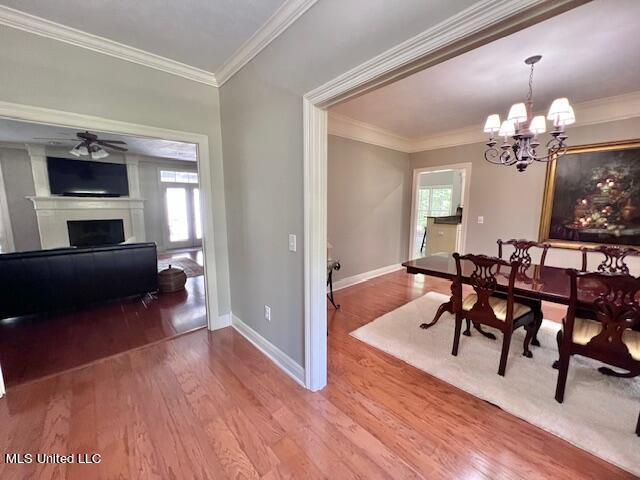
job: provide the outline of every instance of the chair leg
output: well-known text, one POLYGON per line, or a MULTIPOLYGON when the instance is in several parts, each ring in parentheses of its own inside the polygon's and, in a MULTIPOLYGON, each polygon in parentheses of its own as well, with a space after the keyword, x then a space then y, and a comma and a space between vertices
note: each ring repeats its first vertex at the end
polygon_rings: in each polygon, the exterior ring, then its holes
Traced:
POLYGON ((463 333, 463 335, 468 336, 468 337, 471 336, 471 322, 469 318, 466 318, 466 329, 463 333))
POLYGON ((530 343, 535 334, 536 325, 535 320, 525 325, 526 334, 523 345, 523 356, 532 359, 533 355, 529 348, 530 343))
POLYGON ((507 360, 510 347, 511 339, 511 333, 506 331, 503 335, 503 342, 499 368, 498 373, 500 376, 504 376, 505 374, 507 360))
POLYGON ((638 420, 636 428, 636 433, 639 437, 640 435, 640 413, 638 419, 638 420))
POLYGON ((562 333, 560 330, 557 336, 558 342, 561 346, 560 351, 560 358, 558 362, 558 377, 555 398, 558 403, 563 403, 568 372, 570 360, 570 352, 562 344, 562 333))
POLYGON ((462 315, 456 312, 455 319, 455 324, 454 341, 452 351, 452 356, 457 356, 461 331, 462 327, 462 315))
POLYGON ((538 339, 538 333, 541 327, 543 320, 543 315, 541 307, 539 309, 535 309, 534 311, 535 325, 535 330, 533 336, 533 338, 531 344, 534 346, 540 346, 540 343, 538 339))

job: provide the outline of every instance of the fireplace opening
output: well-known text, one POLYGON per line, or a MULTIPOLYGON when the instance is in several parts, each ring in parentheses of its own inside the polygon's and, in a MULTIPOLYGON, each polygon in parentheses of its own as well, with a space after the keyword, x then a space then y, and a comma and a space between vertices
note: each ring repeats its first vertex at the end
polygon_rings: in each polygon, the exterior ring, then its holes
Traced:
POLYGON ((93 220, 67 221, 70 245, 78 247, 87 247, 120 244, 125 241, 123 219, 115 219, 113 220, 93 220))

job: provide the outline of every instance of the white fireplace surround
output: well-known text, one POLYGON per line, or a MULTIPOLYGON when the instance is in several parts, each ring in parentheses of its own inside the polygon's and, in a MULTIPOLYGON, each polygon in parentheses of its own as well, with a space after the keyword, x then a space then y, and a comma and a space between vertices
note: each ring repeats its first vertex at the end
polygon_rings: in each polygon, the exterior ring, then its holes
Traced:
POLYGON ((138 159, 134 156, 126 156, 126 162, 130 197, 70 197, 51 195, 48 176, 45 147, 38 145, 28 145, 27 149, 30 157, 36 195, 28 197, 33 203, 36 214, 42 249, 66 247, 70 246, 67 221, 72 220, 112 220, 121 219, 123 222, 125 242, 145 242, 144 207, 144 199, 140 198, 140 192, 138 172, 138 159))
POLYGON ((143 211, 145 202, 141 199, 134 199, 127 197, 100 198, 64 197, 53 196, 45 197, 32 196, 28 198, 33 202, 36 213, 42 248, 45 249, 65 247, 70 246, 67 224, 68 220, 106 220, 121 219, 123 222, 125 242, 139 242, 145 240, 144 216, 143 211))

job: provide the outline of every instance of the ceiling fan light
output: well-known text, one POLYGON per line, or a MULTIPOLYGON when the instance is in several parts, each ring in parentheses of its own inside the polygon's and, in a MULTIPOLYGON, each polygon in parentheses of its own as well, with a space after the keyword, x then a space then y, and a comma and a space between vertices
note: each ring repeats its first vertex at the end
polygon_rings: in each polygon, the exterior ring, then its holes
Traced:
POLYGON ((524 103, 517 103, 512 105, 509 111, 508 116, 508 120, 517 123, 521 123, 527 121, 527 111, 526 107, 524 103))
POLYGON ((492 134, 499 131, 501 126, 499 114, 492 114, 488 116, 484 126, 484 132, 492 134))
POLYGON ((533 118, 529 127, 530 132, 537 135, 546 132, 546 121, 544 115, 540 115, 533 118))
POLYGON ((81 155, 85 156, 89 154, 89 152, 86 146, 84 145, 79 145, 76 149, 80 155, 81 155))
POLYGON ((499 136, 506 137, 513 136, 515 133, 515 127, 514 122, 509 120, 506 120, 502 122, 500 129, 498 133, 499 136))
POLYGON ((105 158, 109 156, 109 155, 104 149, 100 148, 99 148, 91 153, 91 158, 95 160, 105 158))
POLYGON ((76 157, 80 157, 81 155, 77 148, 74 147, 74 148, 69 151, 70 154, 76 157))

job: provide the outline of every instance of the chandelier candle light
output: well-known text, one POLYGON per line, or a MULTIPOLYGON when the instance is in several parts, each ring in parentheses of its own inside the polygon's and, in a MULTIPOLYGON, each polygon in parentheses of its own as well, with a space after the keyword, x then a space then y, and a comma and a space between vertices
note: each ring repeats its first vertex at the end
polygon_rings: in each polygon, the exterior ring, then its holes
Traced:
POLYGON ((506 120, 501 122, 498 114, 489 114, 484 127, 484 132, 489 133, 490 138, 486 145, 490 147, 485 151, 485 159, 491 163, 508 166, 515 165, 518 171, 523 172, 533 161, 546 162, 565 154, 567 150, 565 127, 576 122, 574 112, 567 98, 557 98, 552 102, 546 118, 542 115, 534 116, 533 111, 533 77, 534 65, 541 60, 542 56, 536 55, 526 59, 525 64, 530 65, 529 89, 526 102, 513 104, 510 109, 506 120), (552 138, 546 145, 547 150, 546 155, 538 155, 536 150, 540 145, 538 135, 546 133, 546 119, 553 122, 553 131, 549 132, 552 138), (494 138, 496 132, 499 137, 503 137, 503 144, 497 149, 497 142, 494 138))

